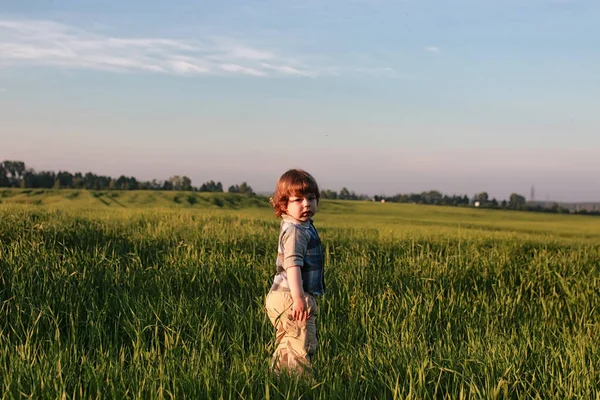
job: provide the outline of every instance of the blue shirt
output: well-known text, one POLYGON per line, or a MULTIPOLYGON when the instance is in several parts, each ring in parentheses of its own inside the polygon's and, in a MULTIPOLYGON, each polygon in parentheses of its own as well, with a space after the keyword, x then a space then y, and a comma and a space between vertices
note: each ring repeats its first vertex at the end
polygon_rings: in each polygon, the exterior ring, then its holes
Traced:
POLYGON ((278 256, 276 262, 277 270, 271 290, 278 291, 290 291, 286 273, 287 269, 294 266, 298 266, 301 270, 302 284, 304 292, 316 295, 321 295, 325 293, 324 272, 324 259, 320 239, 318 233, 311 220, 305 222, 299 221, 288 215, 283 214, 280 229, 278 248, 278 256))

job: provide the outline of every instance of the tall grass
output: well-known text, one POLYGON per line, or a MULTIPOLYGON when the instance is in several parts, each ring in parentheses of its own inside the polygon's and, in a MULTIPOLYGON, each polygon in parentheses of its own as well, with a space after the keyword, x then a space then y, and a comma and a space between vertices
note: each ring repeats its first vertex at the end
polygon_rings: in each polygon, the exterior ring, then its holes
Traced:
POLYGON ((351 224, 336 218, 336 203, 329 204, 332 212, 317 216, 326 256, 327 294, 319 300, 319 349, 312 381, 272 376, 267 367, 275 336, 262 308, 273 275, 278 221, 261 211, 204 212, 193 210, 73 211, 13 206, 0 208, 0 391, 2 398, 183 398, 541 398, 600 398, 600 239, 572 227, 572 236, 562 236, 550 229, 543 234, 521 231, 518 223, 504 231, 485 228, 495 221, 459 229, 444 219, 438 226, 422 225, 430 215, 396 230, 393 224, 359 222, 351 224))

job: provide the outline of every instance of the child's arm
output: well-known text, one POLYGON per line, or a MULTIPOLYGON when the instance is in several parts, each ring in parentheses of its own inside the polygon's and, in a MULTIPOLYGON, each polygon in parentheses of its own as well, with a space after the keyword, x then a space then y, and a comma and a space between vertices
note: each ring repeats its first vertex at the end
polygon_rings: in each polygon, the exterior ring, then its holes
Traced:
POLYGON ((293 318, 298 321, 305 321, 308 317, 308 313, 303 286, 301 272, 301 268, 298 266, 292 266, 287 269, 287 277, 293 301, 293 318))

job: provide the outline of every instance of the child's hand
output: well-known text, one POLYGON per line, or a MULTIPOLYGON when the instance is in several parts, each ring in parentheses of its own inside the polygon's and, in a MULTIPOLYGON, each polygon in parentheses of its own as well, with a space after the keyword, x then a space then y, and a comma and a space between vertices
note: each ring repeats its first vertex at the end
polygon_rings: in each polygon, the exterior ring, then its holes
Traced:
POLYGON ((300 298, 295 298, 293 302, 293 316, 294 320, 299 321, 305 321, 308 317, 308 311, 306 303, 304 297, 298 297, 300 298))

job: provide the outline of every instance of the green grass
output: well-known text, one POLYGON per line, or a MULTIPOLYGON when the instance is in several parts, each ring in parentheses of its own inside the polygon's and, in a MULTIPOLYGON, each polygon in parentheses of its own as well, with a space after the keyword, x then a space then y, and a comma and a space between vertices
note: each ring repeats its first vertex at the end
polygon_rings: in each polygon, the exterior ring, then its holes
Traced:
POLYGON ((597 218, 411 205, 324 201, 316 218, 326 256, 327 295, 319 299, 319 349, 312 382, 270 375, 268 363, 275 336, 263 310, 264 298, 273 276, 278 224, 262 197, 255 197, 255 204, 216 195, 201 196, 191 205, 186 193, 124 192, 104 192, 95 197, 86 191, 55 191, 35 195, 15 192, 0 204, 0 397, 4 398, 173 398, 451 398, 600 398, 600 229, 597 218), (41 201, 39 206, 6 203, 27 196, 41 201))
POLYGON ((84 210, 88 209, 109 208, 170 208, 235 209, 251 207, 257 207, 268 208, 268 203, 265 198, 258 196, 247 196, 238 194, 224 193, 187 192, 169 191, 126 191, 94 190, 54 189, 6 189, 0 189, 0 199, 3 204, 40 205, 51 208, 76 208, 84 210))

